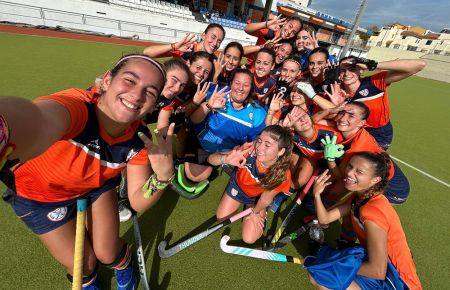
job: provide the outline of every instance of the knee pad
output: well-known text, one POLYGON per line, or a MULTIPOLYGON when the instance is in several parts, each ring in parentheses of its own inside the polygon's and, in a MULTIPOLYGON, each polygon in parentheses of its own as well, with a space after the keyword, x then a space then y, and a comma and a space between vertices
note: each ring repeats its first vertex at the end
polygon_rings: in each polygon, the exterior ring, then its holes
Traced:
POLYGON ((193 199, 199 197, 206 189, 210 181, 206 180, 196 183, 191 181, 186 177, 184 164, 180 164, 176 174, 176 178, 172 182, 172 188, 179 194, 184 197, 188 199, 193 199))
POLYGON ((127 242, 122 248, 119 254, 113 262, 109 264, 102 264, 108 268, 117 270, 121 270, 127 267, 130 262, 132 259, 132 255, 129 244, 127 242))

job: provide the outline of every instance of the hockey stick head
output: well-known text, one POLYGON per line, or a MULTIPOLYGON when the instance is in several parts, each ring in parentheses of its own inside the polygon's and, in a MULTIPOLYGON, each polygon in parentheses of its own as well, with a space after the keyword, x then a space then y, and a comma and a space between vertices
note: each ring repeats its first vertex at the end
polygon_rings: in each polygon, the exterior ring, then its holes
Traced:
POLYGON ((166 258, 170 256, 168 255, 166 249, 167 243, 168 242, 164 240, 160 242, 158 246, 158 253, 161 258, 166 258))
POLYGON ((222 250, 223 251, 229 253, 231 253, 231 249, 228 247, 227 242, 230 240, 230 236, 226 235, 225 235, 221 238, 220 242, 220 246, 222 250))

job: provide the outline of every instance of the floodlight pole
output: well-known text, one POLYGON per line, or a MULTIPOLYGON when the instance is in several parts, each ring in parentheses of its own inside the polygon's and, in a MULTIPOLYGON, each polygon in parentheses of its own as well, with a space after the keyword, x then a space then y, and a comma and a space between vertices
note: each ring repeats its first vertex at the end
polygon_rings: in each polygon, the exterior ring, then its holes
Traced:
POLYGON ((362 0, 358 11, 355 17, 354 23, 350 34, 348 38, 348 40, 346 44, 341 52, 339 56, 339 59, 343 58, 346 54, 349 48, 357 30, 358 29, 361 18, 367 6, 367 0, 362 0))
POLYGON ((267 21, 269 16, 271 12, 271 8, 272 6, 273 0, 267 0, 265 6, 263 14, 263 18, 262 21, 267 21))

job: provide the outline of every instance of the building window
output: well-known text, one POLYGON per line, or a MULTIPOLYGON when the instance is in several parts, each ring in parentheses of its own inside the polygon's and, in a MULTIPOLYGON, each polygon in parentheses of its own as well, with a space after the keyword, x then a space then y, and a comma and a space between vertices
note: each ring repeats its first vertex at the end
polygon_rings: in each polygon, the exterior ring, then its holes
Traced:
POLYGON ((415 42, 417 45, 420 41, 420 39, 417 39, 415 42))
POLYGON ((432 44, 432 40, 427 40, 425 44, 426 45, 431 45, 432 44))
POLYGON ((402 39, 406 39, 406 36, 403 36, 402 39))
POLYGON ((337 44, 339 40, 340 36, 338 33, 333 33, 331 38, 331 42, 337 44))
POLYGON ((443 50, 434 50, 434 54, 440 54, 442 51, 443 50))
POLYGON ((396 44, 392 47, 395 49, 399 49, 400 48, 400 44, 396 44))
POLYGON ((407 48, 408 51, 416 51, 417 47, 416 46, 408 45, 407 48))
POLYGON ((382 42, 377 42, 376 46, 381 47, 382 46, 382 42))

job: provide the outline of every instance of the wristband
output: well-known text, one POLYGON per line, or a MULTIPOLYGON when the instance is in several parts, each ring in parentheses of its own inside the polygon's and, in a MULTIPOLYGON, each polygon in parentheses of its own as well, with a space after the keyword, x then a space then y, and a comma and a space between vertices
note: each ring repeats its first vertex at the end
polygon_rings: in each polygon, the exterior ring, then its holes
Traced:
POLYGON ((226 155, 221 155, 220 162, 221 166, 224 166, 226 164, 225 161, 226 155))
POLYGON ((173 53, 174 52, 176 51, 175 47, 175 43, 171 43, 171 47, 173 53))
POLYGON ((197 103, 193 100, 192 99, 192 104, 196 106, 197 107, 199 107, 201 105, 197 103))
POLYGON ((258 47, 261 49, 262 49, 266 46, 263 44, 258 47))
POLYGON ((215 109, 212 107, 211 107, 209 103, 206 103, 206 107, 212 112, 215 112, 215 109))
POLYGON ((167 181, 161 181, 157 179, 156 173, 153 173, 143 186, 142 190, 144 193, 144 198, 148 199, 149 198, 150 198, 155 191, 158 191, 166 188, 171 182, 175 175, 174 173, 167 181))

